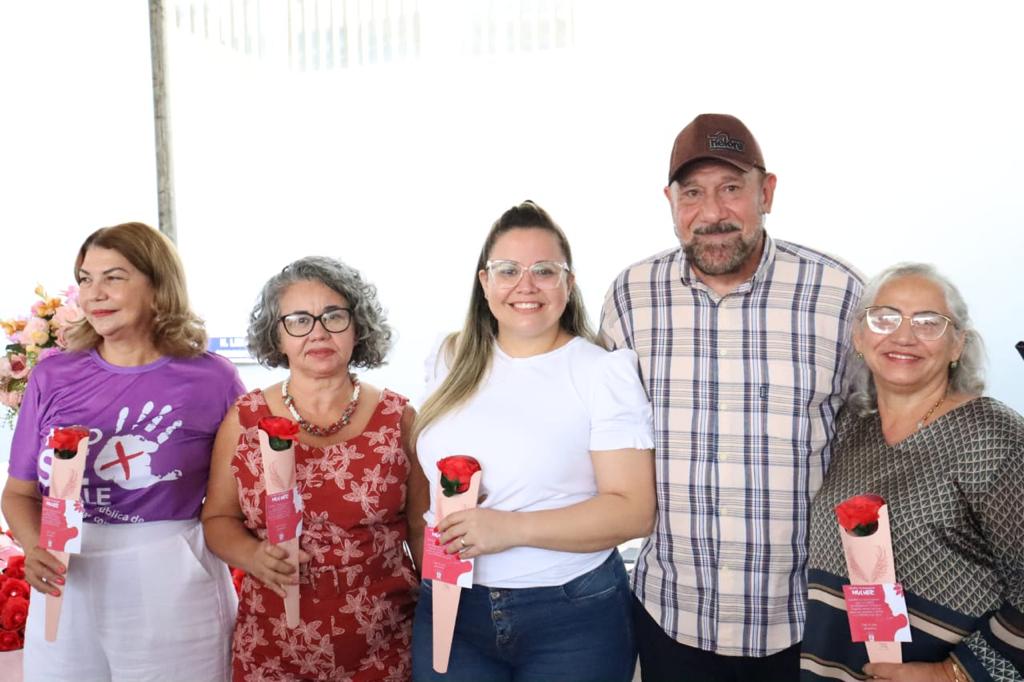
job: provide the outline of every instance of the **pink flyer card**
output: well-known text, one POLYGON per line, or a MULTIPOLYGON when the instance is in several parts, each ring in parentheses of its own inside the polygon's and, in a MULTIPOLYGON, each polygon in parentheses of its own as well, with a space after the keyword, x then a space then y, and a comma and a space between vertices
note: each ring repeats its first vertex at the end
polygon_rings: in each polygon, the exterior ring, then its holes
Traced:
POLYGON ((857 642, 911 642, 911 634, 907 609, 902 585, 898 583, 843 585, 852 641, 857 642))
POLYGON ((268 541, 274 544, 280 544, 288 540, 300 537, 302 532, 302 520, 303 502, 297 487, 277 493, 266 493, 266 513, 268 541))
POLYGON ((76 554, 81 552, 81 541, 84 518, 84 508, 80 500, 70 500, 45 496, 42 501, 41 526, 39 547, 52 551, 76 554))
POLYGON ((461 559, 458 553, 448 554, 445 550, 445 546, 440 543, 440 534, 432 527, 426 527, 424 533, 424 545, 422 575, 423 579, 442 582, 468 589, 472 588, 473 582, 474 559, 461 559))

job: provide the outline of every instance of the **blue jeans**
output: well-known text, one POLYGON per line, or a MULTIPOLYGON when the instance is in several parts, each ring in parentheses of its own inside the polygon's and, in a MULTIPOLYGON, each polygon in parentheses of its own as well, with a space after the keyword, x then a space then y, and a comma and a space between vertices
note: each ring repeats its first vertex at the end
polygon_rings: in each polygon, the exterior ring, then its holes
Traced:
POLYGON ((418 682, 631 682, 636 658, 631 611, 631 595, 621 555, 615 550, 601 566, 560 586, 516 589, 492 588, 477 584, 461 593, 448 672, 442 676, 432 670, 432 599, 431 580, 423 582, 413 626, 413 681, 418 682))

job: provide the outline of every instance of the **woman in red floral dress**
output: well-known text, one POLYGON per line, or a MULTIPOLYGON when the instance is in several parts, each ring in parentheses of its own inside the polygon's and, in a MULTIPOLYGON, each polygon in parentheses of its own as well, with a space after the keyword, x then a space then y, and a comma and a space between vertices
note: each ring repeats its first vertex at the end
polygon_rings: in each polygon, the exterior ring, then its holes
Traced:
POLYGON ((209 547, 227 562, 246 571, 233 641, 233 675, 235 680, 296 680, 407 681, 411 676, 409 647, 417 577, 405 545, 408 540, 420 553, 423 520, 406 518, 407 501, 428 494, 426 481, 407 445, 414 412, 403 396, 360 383, 349 368, 381 365, 391 337, 373 287, 347 266, 327 258, 311 257, 292 263, 267 283, 250 319, 249 342, 251 351, 265 366, 288 366, 291 375, 284 383, 243 395, 227 416, 218 435, 203 521, 209 547), (299 573, 295 575, 283 560, 285 551, 266 542, 264 478, 257 434, 257 420, 270 415, 292 418, 302 427, 295 449, 297 487, 304 504, 299 573), (300 585, 300 625, 292 630, 286 626, 283 605, 284 584, 300 585))

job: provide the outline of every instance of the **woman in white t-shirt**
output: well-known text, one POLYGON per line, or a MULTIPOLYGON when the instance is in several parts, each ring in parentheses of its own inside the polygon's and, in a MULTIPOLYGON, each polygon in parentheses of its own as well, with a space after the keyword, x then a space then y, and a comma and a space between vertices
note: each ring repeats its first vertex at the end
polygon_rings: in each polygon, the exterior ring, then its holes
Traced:
MULTIPOLYGON (((480 255, 466 323, 461 333, 450 336, 428 363, 428 397, 416 423, 417 453, 434 491, 438 489, 437 460, 453 454, 471 455, 481 463, 483 499, 477 508, 448 514, 437 525, 448 552, 475 559, 473 589, 462 590, 448 671, 443 677, 432 670, 432 581, 424 581, 413 627, 413 680, 519 680, 630 681, 635 659, 627 576, 616 545, 651 532, 655 514, 652 419, 632 350, 608 352, 594 344, 573 272, 571 252, 565 235, 542 208, 528 201, 505 212, 492 227, 480 255)), ((428 525, 435 526, 435 507, 425 513, 428 525)))

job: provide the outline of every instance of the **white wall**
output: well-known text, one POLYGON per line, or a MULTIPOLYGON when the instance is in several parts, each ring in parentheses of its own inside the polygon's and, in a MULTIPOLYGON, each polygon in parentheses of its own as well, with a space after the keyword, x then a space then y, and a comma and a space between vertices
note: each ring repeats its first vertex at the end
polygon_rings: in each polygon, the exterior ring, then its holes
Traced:
MULTIPOLYGON (((831 3, 623 3, 589 0, 576 4, 574 50, 492 59, 460 58, 454 50, 427 50, 421 62, 323 74, 286 72, 218 52, 172 32, 172 97, 180 243, 196 305, 215 335, 240 335, 259 284, 290 260, 311 253, 340 256, 375 281, 399 336, 390 364, 368 379, 418 397, 422 360, 437 335, 461 325, 477 252, 489 225, 503 210, 527 197, 539 201, 564 226, 573 244, 581 283, 593 318, 611 279, 624 265, 674 244, 669 215, 662 193, 671 141, 681 126, 703 110, 736 113, 755 132, 779 184, 768 228, 773 235, 835 253, 869 274, 900 259, 934 261, 960 285, 990 349, 990 393, 1024 412, 1024 367, 1011 345, 1024 335, 1024 300, 1016 290, 1024 236, 1024 202, 1021 198, 1024 106, 1017 94, 1024 51, 1016 33, 1022 14, 1013 3, 859 3, 844 10, 831 3)), ((0 4, 0 222, 4 256, 0 276, 0 317, 23 312, 37 280, 56 290, 68 283, 76 246, 95 227, 133 219, 155 221, 147 19, 142 1, 68 2, 0 4)), ((271 381, 263 372, 246 371, 251 385, 271 381)))

